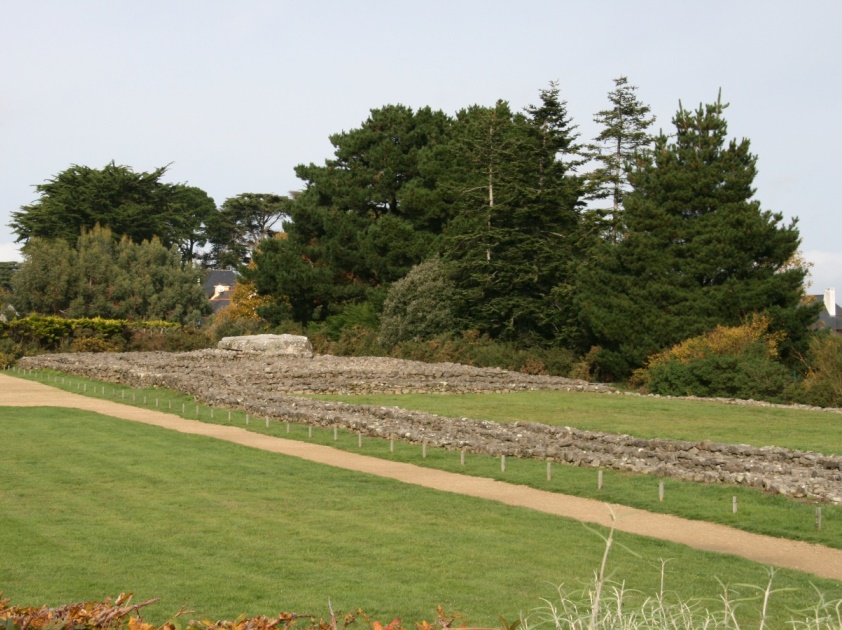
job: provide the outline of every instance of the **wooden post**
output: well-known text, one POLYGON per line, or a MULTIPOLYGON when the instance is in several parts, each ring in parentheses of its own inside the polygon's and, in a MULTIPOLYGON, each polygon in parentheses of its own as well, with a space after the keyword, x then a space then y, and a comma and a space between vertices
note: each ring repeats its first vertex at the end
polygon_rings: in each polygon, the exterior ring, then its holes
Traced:
POLYGON ((602 490, 603 486, 603 471, 599 469, 598 474, 598 490, 602 490))
POLYGON ((185 414, 186 412, 186 403, 182 403, 182 414, 185 414))
POLYGON ((159 400, 157 397, 155 400, 155 405, 156 409, 159 408, 159 400))
POLYGON ((269 426, 269 419, 268 415, 265 419, 265 426, 268 430, 269 426))
POLYGON ((228 410, 228 420, 230 423, 231 419, 231 412, 232 411, 228 410))
POLYGON ((394 439, 392 436, 390 439, 390 453, 394 453, 394 439))
POLYGON ((547 466, 546 475, 547 481, 551 481, 552 477, 552 464, 551 460, 547 460, 547 466))
POLYGON ((308 426, 308 438, 312 438, 312 426, 308 426))
POLYGON ((466 449, 464 446, 461 450, 460 455, 460 463, 463 467, 465 464, 465 455, 466 449))
POLYGON ((816 528, 820 530, 822 529, 822 509, 820 506, 816 508, 816 528))
POLYGON ((200 406, 196 405, 196 415, 198 418, 200 414, 199 410, 199 407, 200 406))
POLYGON ((215 415, 215 410, 212 406, 211 408, 211 419, 214 419, 215 415))
POLYGON ((658 491, 659 495, 659 501, 663 501, 664 499, 664 484, 663 480, 659 480, 659 487, 658 491))
POLYGON ((250 416, 247 412, 246 417, 246 425, 248 425, 250 421, 250 416))
POLYGON ((168 408, 171 409, 172 409, 172 402, 170 399, 168 402, 168 408))
POLYGON ((146 405, 147 403, 147 397, 145 394, 143 397, 143 405, 146 405))
POLYGON ((333 431, 334 441, 337 441, 338 439, 338 428, 335 426, 334 425, 333 431))
POLYGON ((362 448, 362 434, 360 431, 358 434, 358 447, 362 448))
POLYGON ((738 510, 738 501, 737 496, 733 496, 732 499, 732 512, 733 514, 737 514, 738 510))
POLYGON ((505 454, 501 454, 501 472, 505 472, 506 468, 506 458, 505 454))
POLYGON ((285 430, 288 435, 290 432, 290 423, 287 421, 286 423, 285 430))
POLYGON ((422 458, 426 458, 427 456, 427 445, 425 440, 423 443, 422 441, 422 458))
POLYGON ((132 402, 136 402, 136 392, 133 391, 132 394, 132 402))

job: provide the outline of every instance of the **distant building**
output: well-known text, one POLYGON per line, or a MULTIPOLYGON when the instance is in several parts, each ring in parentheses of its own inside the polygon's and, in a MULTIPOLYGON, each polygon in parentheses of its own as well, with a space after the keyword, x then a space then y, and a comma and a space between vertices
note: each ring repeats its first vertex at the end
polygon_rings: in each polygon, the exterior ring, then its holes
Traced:
POLYGON ((228 270, 211 270, 203 283, 203 287, 215 313, 230 304, 233 291, 236 285, 236 272, 228 270))
POLYGON ((842 334, 842 317, 840 317, 842 309, 836 302, 835 288, 829 288, 825 290, 823 295, 814 295, 810 297, 821 301, 823 306, 822 310, 819 314, 818 323, 818 328, 831 330, 835 334, 842 334))

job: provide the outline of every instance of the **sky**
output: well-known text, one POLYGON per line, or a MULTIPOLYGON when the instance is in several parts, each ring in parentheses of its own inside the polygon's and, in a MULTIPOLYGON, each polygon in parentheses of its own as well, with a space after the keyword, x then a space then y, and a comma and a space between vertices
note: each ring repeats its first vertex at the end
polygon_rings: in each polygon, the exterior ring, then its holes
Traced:
POLYGON ((842 295, 842 212, 834 211, 842 134, 842 3, 837 0, 706 0, 700 3, 677 0, 424 0, 305 0, 0 0, 0 261, 21 259, 15 235, 8 226, 12 212, 38 199, 34 187, 74 164, 100 168, 112 161, 142 172, 169 165, 164 181, 201 187, 218 203, 243 192, 285 194, 302 186, 292 170, 300 163, 322 163, 333 155, 329 135, 361 126, 371 109, 393 104, 439 109, 451 115, 469 105, 492 105, 500 98, 517 110, 539 101, 539 91, 555 80, 584 142, 599 132, 592 115, 606 108, 615 78, 625 75, 658 119, 652 129, 668 132, 680 101, 687 109, 715 101, 721 88, 730 137, 748 138, 759 162, 755 197, 764 209, 782 213, 786 223, 797 217, 805 259, 813 263, 811 293, 833 286, 842 295))

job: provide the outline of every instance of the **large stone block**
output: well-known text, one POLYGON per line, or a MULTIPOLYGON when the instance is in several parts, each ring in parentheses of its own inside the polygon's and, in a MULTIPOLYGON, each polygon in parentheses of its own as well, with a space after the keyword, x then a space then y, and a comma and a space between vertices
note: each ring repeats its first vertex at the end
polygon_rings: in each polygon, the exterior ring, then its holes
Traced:
POLYGON ((250 354, 279 355, 286 355, 302 357, 313 357, 312 345, 307 337, 287 334, 278 335, 268 334, 253 335, 222 338, 218 344, 218 349, 229 350, 250 354))

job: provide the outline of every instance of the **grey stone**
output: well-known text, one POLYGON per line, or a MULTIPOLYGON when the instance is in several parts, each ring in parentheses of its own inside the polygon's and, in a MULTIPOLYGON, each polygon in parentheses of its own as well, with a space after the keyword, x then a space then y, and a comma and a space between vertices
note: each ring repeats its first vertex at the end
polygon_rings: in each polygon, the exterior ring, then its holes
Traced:
POLYGON ((288 355, 308 358, 313 356, 312 346, 307 337, 287 334, 278 335, 268 334, 261 334, 233 337, 224 337, 218 343, 218 349, 250 354, 273 355, 288 355))

